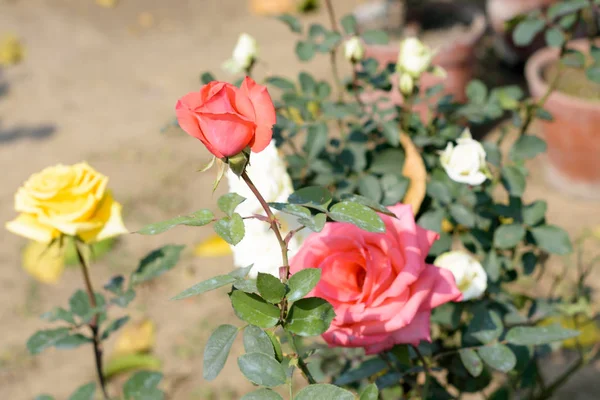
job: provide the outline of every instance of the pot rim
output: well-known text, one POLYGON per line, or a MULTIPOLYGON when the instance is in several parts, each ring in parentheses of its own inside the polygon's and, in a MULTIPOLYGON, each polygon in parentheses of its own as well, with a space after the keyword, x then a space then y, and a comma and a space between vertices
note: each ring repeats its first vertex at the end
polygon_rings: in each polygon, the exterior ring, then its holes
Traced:
MULTIPOLYGON (((557 61, 560 52, 558 48, 545 47, 534 53, 528 60, 525 67, 525 74, 532 96, 538 98, 548 91, 549 84, 542 78, 542 71, 550 62, 557 61)), ((571 103, 577 107, 596 112, 600 111, 600 101, 594 101, 582 98, 556 90, 547 98, 562 103, 571 103)), ((590 39, 584 38, 582 39, 576 39, 568 42, 567 47, 582 51, 589 50, 590 39)), ((600 40, 593 40, 596 44, 600 43, 600 40)))

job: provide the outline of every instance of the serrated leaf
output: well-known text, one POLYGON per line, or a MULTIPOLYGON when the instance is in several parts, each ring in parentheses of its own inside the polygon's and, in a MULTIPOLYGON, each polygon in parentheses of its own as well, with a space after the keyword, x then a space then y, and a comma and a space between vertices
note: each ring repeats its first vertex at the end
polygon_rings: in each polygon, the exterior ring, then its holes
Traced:
POLYGON ((130 283, 131 286, 139 284, 156 278, 175 267, 180 258, 181 253, 185 246, 181 245, 167 245, 151 252, 142 259, 137 269, 131 274, 130 283))
POLYGON ((371 384, 365 387, 361 393, 360 396, 359 400, 377 400, 379 397, 379 391, 376 384, 372 383, 371 384))
POLYGON ((516 246, 524 239, 526 231, 522 225, 518 224, 506 224, 498 227, 494 234, 494 238, 493 240, 494 246, 500 249, 508 249, 512 248, 516 246))
POLYGON ((225 217, 217 221, 213 226, 216 233, 229 244, 234 245, 238 244, 244 237, 245 233, 245 228, 244 223, 242 218, 239 214, 235 213, 230 217, 225 217))
POLYGON ((500 344, 495 344, 490 346, 484 346, 478 349, 478 354, 485 363, 496 370, 506 373, 512 370, 516 366, 517 360, 515 355, 507 346, 500 344))
POLYGON ((291 307, 286 320, 285 329, 290 332, 302 336, 317 336, 325 332, 329 327, 331 322, 335 316, 335 312, 332 305, 323 299, 314 297, 297 300, 291 307))
POLYGON ((305 226, 314 232, 320 232, 324 227, 327 219, 326 214, 321 213, 313 216, 307 217, 303 217, 298 219, 298 223, 305 226))
POLYGON ((249 325, 244 329, 243 340, 244 348, 247 353, 258 352, 263 353, 271 357, 275 357, 273 345, 269 336, 260 328, 253 325, 249 325))
POLYGON ((554 342, 567 340, 579 336, 580 332, 576 330, 566 329, 559 325, 550 325, 552 326, 538 327, 531 327, 521 326, 510 329, 506 336, 506 340, 510 343, 517 345, 523 345, 528 346, 548 344, 554 342))
POLYGON ((157 388, 163 376, 160 372, 146 371, 139 371, 132 375, 123 386, 123 393, 126 400, 164 400, 165 394, 157 388))
POLYGON ((207 342, 204 350, 203 363, 203 377, 207 380, 212 380, 216 378, 222 369, 228 357, 230 350, 237 335, 239 329, 234 326, 225 324, 220 326, 212 333, 207 342))
POLYGON ((364 205, 376 211, 390 216, 395 217, 395 214, 383 205, 376 202, 366 197, 354 194, 345 194, 341 196, 341 200, 346 201, 352 202, 364 205))
POLYGON ((309 187, 305 187, 298 190, 289 196, 288 202, 292 204, 304 205, 304 206, 317 209, 321 211, 327 211, 327 206, 331 203, 332 197, 330 192, 325 188, 317 186, 311 186, 309 187))
POLYGON ((125 316, 118 319, 112 321, 104 331, 101 336, 101 340, 105 340, 114 332, 118 330, 122 327, 129 321, 130 317, 129 316, 125 316))
POLYGON ((319 282, 321 275, 321 270, 314 268, 308 268, 299 271, 291 276, 288 282, 289 290, 287 297, 288 302, 293 302, 302 298, 308 294, 319 282))
POLYGON ((273 387, 283 385, 286 379, 285 371, 279 362, 274 358, 262 353, 248 353, 238 357, 238 366, 246 378, 254 384, 269 387, 273 387))
POLYGON ((315 384, 306 387, 296 394, 293 400, 309 400, 324 399, 347 400, 354 400, 355 398, 353 394, 348 391, 333 385, 327 384, 315 384))
POLYGON ((256 281, 257 288, 261 296, 267 301, 273 304, 279 303, 285 294, 286 290, 285 285, 277 278, 272 275, 259 272, 257 278, 257 283, 256 281))
POLYGON ((178 225, 195 226, 203 226, 213 221, 214 215, 209 209, 202 209, 188 215, 178 217, 164 221, 151 224, 145 226, 136 232, 136 233, 144 235, 155 235, 171 229, 178 225))
POLYGON ((242 397, 241 400, 284 400, 281 396, 275 392, 269 389, 260 389, 253 392, 247 394, 242 397))
POLYGON ((561 228, 553 225, 543 225, 531 229, 531 232, 538 246, 544 250, 554 254, 565 255, 572 252, 572 245, 568 233, 561 228))
POLYGON ((228 193, 223 195, 217 200, 217 204, 220 210, 226 214, 226 215, 231 216, 235 210, 240 204, 247 199, 236 193, 228 193))
POLYGON ((92 382, 81 386, 70 396, 68 400, 93 400, 95 396, 96 388, 96 382, 92 382))
POLYGON ((236 315, 241 319, 253 325, 263 328, 269 328, 275 326, 279 321, 280 313, 279 308, 274 305, 268 303, 258 295, 254 294, 250 294, 237 290, 231 293, 230 298, 236 315))
POLYGON ((471 349, 461 349, 459 352, 460 357, 463 364, 467 370, 472 376, 477 377, 482 373, 483 369, 483 364, 481 358, 477 354, 475 350, 471 349))
POLYGON ((371 209, 361 204, 352 202, 345 201, 332 206, 328 214, 334 221, 350 223, 366 231, 380 233, 385 232, 385 224, 379 215, 371 209))

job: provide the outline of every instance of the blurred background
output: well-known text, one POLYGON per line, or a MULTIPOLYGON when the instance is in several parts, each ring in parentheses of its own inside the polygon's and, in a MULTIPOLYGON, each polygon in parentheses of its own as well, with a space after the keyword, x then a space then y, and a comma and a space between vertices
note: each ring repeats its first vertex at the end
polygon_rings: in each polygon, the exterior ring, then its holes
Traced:
MULTIPOLYGON (((220 71, 241 32, 248 32, 257 39, 265 64, 256 69, 259 79, 274 71, 290 77, 307 68, 318 79, 331 79, 327 57, 318 57, 308 65, 298 62, 294 54, 296 37, 270 15, 286 12, 297 13, 305 24, 315 21, 328 25, 327 15, 316 1, 278 0, 0 0, 0 208, 0 220, 7 221, 13 217, 13 193, 30 174, 52 164, 85 161, 108 176, 116 198, 123 203, 125 223, 132 232, 145 224, 206 207, 211 208, 217 195, 211 196, 212 174, 196 172, 210 157, 203 147, 167 123, 174 117, 174 104, 181 95, 200 88, 200 73, 210 69, 221 80, 235 79, 220 71)), ((250 385, 240 377, 232 357, 224 372, 212 383, 201 379, 202 349, 212 329, 233 317, 228 303, 214 301, 225 294, 223 289, 179 304, 167 300, 194 282, 216 274, 232 261, 225 248, 216 252, 218 257, 198 257, 198 245, 211 235, 210 230, 178 228, 160 236, 128 236, 97 250, 92 272, 94 281, 105 282, 111 275, 133 271, 140 256, 167 242, 188 245, 183 261, 164 278, 138 293, 129 337, 108 341, 106 354, 116 360, 120 353, 140 351, 152 354, 165 371, 166 389, 172 399, 238 399, 250 385)), ((24 345, 27 337, 45 324, 37 317, 52 305, 65 303, 73 289, 80 286, 80 277, 69 259, 43 266, 57 271, 51 284, 26 262, 38 253, 23 240, 2 230, 0 252, 0 399, 32 399, 40 392, 51 392, 58 398, 66 398, 79 383, 93 380, 94 372, 88 347, 66 352, 52 349, 37 357, 29 356, 24 345)), ((444 29, 433 29, 425 39, 442 53, 458 54, 452 44, 468 42, 470 57, 462 60, 447 59, 453 93, 460 98, 469 79, 479 78, 491 86, 514 84, 528 90, 522 67, 530 54, 544 45, 543 40, 523 50, 515 48, 502 22, 521 12, 550 4, 553 0, 482 0, 444 1, 452 7, 441 17, 432 6, 418 0, 408 4, 425 28, 431 19, 444 29)), ((551 223, 564 227, 574 240, 586 232, 597 233, 600 226, 600 202, 547 186, 543 158, 532 161, 526 199, 547 199, 551 223)), ((338 17, 353 12, 364 26, 385 27, 392 37, 400 38, 401 13, 410 13, 397 1, 333 0, 338 17)), ((597 399, 600 392, 597 364, 581 372, 557 394, 557 399, 597 399)), ((550 260, 547 279, 531 283, 531 290, 548 290, 559 277, 569 273, 571 258, 550 260)), ((497 135, 504 122, 500 118, 472 127, 478 137, 497 135)), ((570 359, 567 352, 547 361, 547 374, 553 375, 570 359)), ((580 250, 584 259, 600 249, 598 239, 580 250)), ((592 331, 592 341, 599 337, 592 331)))

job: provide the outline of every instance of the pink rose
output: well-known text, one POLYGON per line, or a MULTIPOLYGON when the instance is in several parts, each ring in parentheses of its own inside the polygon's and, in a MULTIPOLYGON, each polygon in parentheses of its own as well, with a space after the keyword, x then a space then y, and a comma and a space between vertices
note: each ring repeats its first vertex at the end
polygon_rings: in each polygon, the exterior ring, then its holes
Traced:
POLYGON ((184 131, 200 140, 212 154, 219 158, 229 157, 239 153, 249 145, 254 153, 260 152, 270 143, 272 136, 272 127, 276 121, 275 109, 266 87, 257 84, 251 78, 246 77, 240 88, 225 82, 214 81, 202 87, 200 92, 192 92, 181 98, 176 104, 176 113, 179 124, 184 131))
POLYGON ((332 304, 336 312, 336 317, 323 337, 330 346, 364 347, 367 354, 377 353, 402 343, 418 344, 422 340, 430 340, 430 321, 431 309, 450 301, 456 301, 462 298, 451 272, 425 263, 425 258, 433 242, 438 239, 438 234, 416 225, 411 206, 400 204, 390 208, 399 219, 381 215, 386 227, 386 233, 369 233, 349 223, 327 223, 322 232, 311 234, 291 263, 292 274, 304 268, 321 268, 321 280, 309 295, 325 299, 332 304))

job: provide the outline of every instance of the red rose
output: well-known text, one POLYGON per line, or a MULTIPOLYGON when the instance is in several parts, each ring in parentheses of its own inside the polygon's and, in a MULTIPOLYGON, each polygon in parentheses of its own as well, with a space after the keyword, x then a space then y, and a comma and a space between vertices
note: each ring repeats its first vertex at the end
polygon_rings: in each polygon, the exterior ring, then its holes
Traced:
POLYGON ((249 145, 254 153, 260 152, 270 143, 272 136, 272 127, 276 121, 275 109, 266 87, 257 84, 251 78, 246 77, 240 88, 225 82, 214 81, 202 87, 200 92, 192 92, 183 97, 177 102, 176 109, 177 118, 181 128, 190 135, 200 140, 212 154, 220 158, 229 157, 239 153, 249 145))

